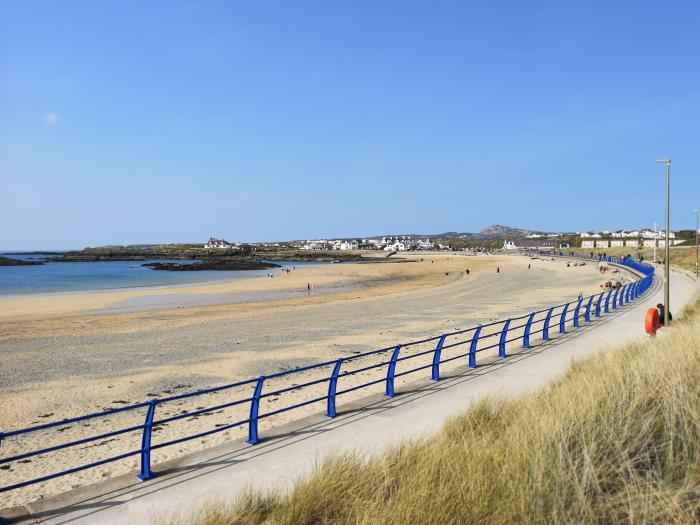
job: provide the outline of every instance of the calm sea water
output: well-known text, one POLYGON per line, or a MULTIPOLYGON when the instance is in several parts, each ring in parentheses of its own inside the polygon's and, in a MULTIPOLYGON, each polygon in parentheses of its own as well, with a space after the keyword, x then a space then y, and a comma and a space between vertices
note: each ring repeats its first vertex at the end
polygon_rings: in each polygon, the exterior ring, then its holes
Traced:
MULTIPOLYGON (((180 285, 219 282, 260 276, 265 277, 269 272, 278 273, 281 269, 233 271, 207 271, 179 272, 157 271, 140 266, 147 262, 172 262, 165 260, 148 261, 48 263, 34 266, 0 266, 0 295, 83 291, 180 285)), ((277 263, 283 266, 313 264, 324 264, 293 261, 277 263)), ((3 256, 21 259, 28 259, 40 257, 11 254, 2 254, 3 256)))

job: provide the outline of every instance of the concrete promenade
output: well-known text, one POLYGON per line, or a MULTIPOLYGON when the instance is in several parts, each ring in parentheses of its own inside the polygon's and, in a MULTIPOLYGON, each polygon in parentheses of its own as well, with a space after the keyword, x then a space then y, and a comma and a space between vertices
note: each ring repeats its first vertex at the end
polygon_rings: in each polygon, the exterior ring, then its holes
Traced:
MULTIPOLYGON (((553 339, 545 344, 536 339, 531 349, 518 351, 504 359, 494 360, 475 369, 460 368, 438 382, 423 380, 402 388, 393 399, 376 394, 349 408, 344 406, 336 419, 328 419, 320 414, 277 429, 274 435, 267 433, 261 443, 252 447, 239 440, 158 468, 159 476, 147 482, 138 482, 133 474, 30 505, 23 511, 31 513, 31 517, 17 518, 21 523, 139 523, 166 522, 173 513, 185 516, 211 500, 232 502, 248 487, 265 490, 288 490, 295 480, 308 474, 329 454, 352 451, 365 456, 376 454, 397 443, 438 431, 447 420, 486 396, 517 396, 544 386, 567 370, 572 360, 593 354, 603 349, 644 337, 643 320, 646 309, 662 301, 662 284, 658 276, 647 296, 576 330, 567 327, 567 333, 562 335, 553 329, 553 339)), ((686 273, 673 271, 671 276, 672 312, 677 315, 698 293, 698 284, 686 273)))

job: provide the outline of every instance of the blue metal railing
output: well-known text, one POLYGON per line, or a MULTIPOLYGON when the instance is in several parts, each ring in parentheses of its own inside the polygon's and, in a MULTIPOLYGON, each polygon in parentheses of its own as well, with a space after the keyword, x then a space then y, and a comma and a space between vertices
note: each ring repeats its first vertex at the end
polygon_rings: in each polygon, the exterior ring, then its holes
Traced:
MULTIPOLYGON (((244 425, 248 426, 248 444, 259 443, 259 424, 262 419, 312 404, 325 402, 327 417, 337 416, 336 400, 339 396, 375 385, 384 384, 385 394, 390 397, 395 395, 395 378, 430 369, 432 381, 440 381, 440 366, 458 359, 466 360, 470 367, 476 367, 478 353, 497 349, 499 358, 506 357, 507 344, 520 341, 524 349, 530 348, 532 335, 541 334, 541 340, 548 340, 553 326, 565 334, 567 323, 573 323, 571 328, 579 328, 581 321, 591 323, 592 316, 601 318, 601 304, 604 312, 619 308, 643 295, 653 283, 654 266, 628 258, 596 257, 591 258, 567 254, 566 256, 610 263, 626 267, 642 275, 640 279, 615 290, 611 305, 613 291, 598 293, 563 304, 552 306, 523 315, 401 344, 220 386, 162 398, 53 422, 0 433, 0 444, 7 440, 76 423, 145 410, 144 422, 80 439, 0 458, 0 466, 82 445, 141 431, 141 447, 112 456, 2 487, 0 493, 20 488, 135 456, 140 456, 139 480, 147 480, 155 475, 151 469, 151 452, 244 425), (176 421, 239 406, 249 402, 249 414, 247 418, 190 435, 153 443, 153 431, 176 421), (158 409, 171 403, 210 394, 216 394, 243 387, 251 389, 250 396, 157 419, 158 409), (328 382, 327 393, 278 409, 261 412, 260 401, 328 382), (330 375, 265 392, 264 387, 272 380, 332 366, 330 375), (345 378, 386 367, 386 376, 338 390, 339 382, 345 378), (397 365, 425 356, 427 363, 397 373, 397 365), (356 368, 352 366, 371 356, 380 362, 356 368), (445 351, 460 347, 469 349, 446 358, 445 351)), ((540 255, 565 256, 563 252, 540 252, 540 255)))

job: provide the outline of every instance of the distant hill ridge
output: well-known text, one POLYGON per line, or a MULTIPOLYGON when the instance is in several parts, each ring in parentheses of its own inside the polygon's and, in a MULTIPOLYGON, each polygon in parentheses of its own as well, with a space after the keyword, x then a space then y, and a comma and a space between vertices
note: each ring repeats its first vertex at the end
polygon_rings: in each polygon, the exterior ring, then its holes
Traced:
POLYGON ((533 234, 546 234, 547 232, 518 228, 516 228, 500 225, 493 225, 482 229, 478 234, 482 236, 499 237, 521 237, 533 234))
MULTIPOLYGON (((542 234, 546 235, 548 233, 542 231, 512 227, 501 225, 492 225, 481 229, 478 233, 468 232, 447 232, 436 234, 398 234, 400 236, 438 238, 518 238, 533 234, 542 234)), ((371 238, 377 238, 382 236, 376 236, 371 238)), ((396 236, 397 234, 392 234, 392 236, 396 236)))

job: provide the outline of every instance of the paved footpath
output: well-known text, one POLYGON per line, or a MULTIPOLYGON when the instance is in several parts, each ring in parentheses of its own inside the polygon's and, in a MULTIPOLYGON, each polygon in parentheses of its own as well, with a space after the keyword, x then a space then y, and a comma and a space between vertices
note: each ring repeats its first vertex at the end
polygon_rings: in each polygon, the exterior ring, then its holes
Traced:
MULTIPOLYGON (((438 431, 448 419, 463 411, 473 402, 488 396, 516 396, 542 387, 566 371, 573 360, 644 336, 643 320, 646 309, 662 301, 662 284, 658 277, 647 296, 575 331, 571 329, 550 341, 474 369, 464 368, 456 370, 439 382, 422 381, 402 388, 393 399, 377 395, 342 411, 336 419, 313 416, 278 429, 272 437, 268 433, 260 444, 251 447, 239 440, 161 467, 158 476, 147 482, 137 482, 134 475, 125 476, 28 506, 31 517, 17 520, 26 523, 103 523, 146 524, 158 520, 164 524, 173 513, 184 516, 212 500, 233 502, 246 488, 288 490, 298 478, 308 474, 329 454, 351 451, 367 456, 378 453, 397 443, 438 431)), ((677 313, 699 292, 696 281, 685 273, 673 272, 671 280, 672 312, 677 313)))

